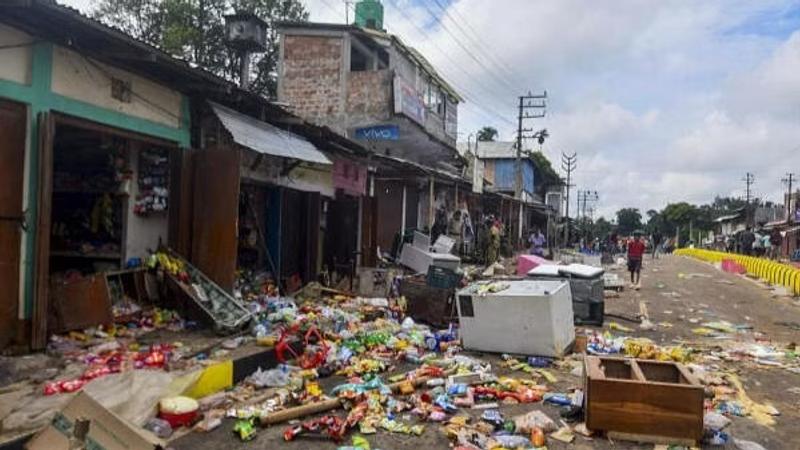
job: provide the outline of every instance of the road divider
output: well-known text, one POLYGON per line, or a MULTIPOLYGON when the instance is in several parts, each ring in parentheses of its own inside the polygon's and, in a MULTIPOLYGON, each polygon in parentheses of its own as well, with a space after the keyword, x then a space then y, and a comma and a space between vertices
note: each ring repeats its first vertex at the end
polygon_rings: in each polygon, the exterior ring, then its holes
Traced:
POLYGON ((800 295, 800 269, 790 265, 774 261, 768 259, 701 249, 680 249, 675 251, 676 255, 686 256, 725 267, 741 267, 748 275, 759 278, 772 285, 782 286, 795 295, 800 295))

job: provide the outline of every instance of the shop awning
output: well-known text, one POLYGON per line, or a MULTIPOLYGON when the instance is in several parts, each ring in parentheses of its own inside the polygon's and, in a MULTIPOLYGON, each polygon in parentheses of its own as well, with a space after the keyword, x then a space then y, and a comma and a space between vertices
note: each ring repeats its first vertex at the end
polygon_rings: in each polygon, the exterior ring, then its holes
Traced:
POLYGON ((331 160, 311 143, 303 138, 295 134, 237 112, 231 109, 213 102, 209 102, 217 116, 225 128, 232 136, 234 141, 238 144, 263 154, 321 164, 332 164, 331 160))

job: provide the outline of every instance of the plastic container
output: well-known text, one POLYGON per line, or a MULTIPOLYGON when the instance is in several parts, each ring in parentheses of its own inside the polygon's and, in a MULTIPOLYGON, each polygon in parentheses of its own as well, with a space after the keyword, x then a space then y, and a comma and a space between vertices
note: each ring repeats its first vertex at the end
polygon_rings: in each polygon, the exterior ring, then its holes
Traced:
POLYGON ((428 270, 427 277, 427 285, 433 287, 443 289, 450 289, 459 287, 462 279, 463 278, 461 274, 453 270, 447 268, 431 265, 428 270))

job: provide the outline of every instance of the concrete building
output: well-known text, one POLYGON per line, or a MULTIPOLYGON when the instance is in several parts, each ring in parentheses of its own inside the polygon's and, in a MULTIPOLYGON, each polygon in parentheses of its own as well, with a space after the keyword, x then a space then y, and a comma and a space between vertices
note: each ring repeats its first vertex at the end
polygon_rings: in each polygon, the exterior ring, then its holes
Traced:
POLYGON ((463 100, 419 52, 403 43, 400 38, 383 31, 383 9, 378 1, 363 1, 356 4, 356 25, 344 25, 316 23, 278 23, 280 42, 278 100, 299 116, 316 124, 327 127, 362 144, 374 153, 372 160, 359 169, 368 171, 368 195, 359 200, 361 263, 367 266, 374 261, 373 255, 391 250, 397 234, 409 228, 432 230, 436 216, 445 211, 449 217, 456 211, 469 209, 467 194, 471 192, 471 179, 462 175, 463 160, 456 150, 458 106, 463 100))
POLYGON ((367 142, 376 152, 436 166, 441 162, 453 164, 460 163, 456 150, 458 106, 462 99, 419 52, 403 43, 398 37, 380 30, 347 25, 311 23, 283 23, 278 25, 281 38, 279 70, 278 99, 298 115, 317 124, 328 126, 342 134, 354 139, 367 142))

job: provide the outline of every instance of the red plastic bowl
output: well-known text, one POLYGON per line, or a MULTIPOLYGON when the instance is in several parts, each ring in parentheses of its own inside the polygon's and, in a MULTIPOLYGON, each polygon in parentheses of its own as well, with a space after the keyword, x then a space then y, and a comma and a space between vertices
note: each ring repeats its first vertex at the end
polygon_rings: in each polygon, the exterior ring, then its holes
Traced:
POLYGON ((192 411, 187 413, 179 414, 173 414, 162 412, 159 414, 160 418, 168 422, 173 429, 183 426, 188 426, 194 421, 197 416, 198 411, 192 411))

